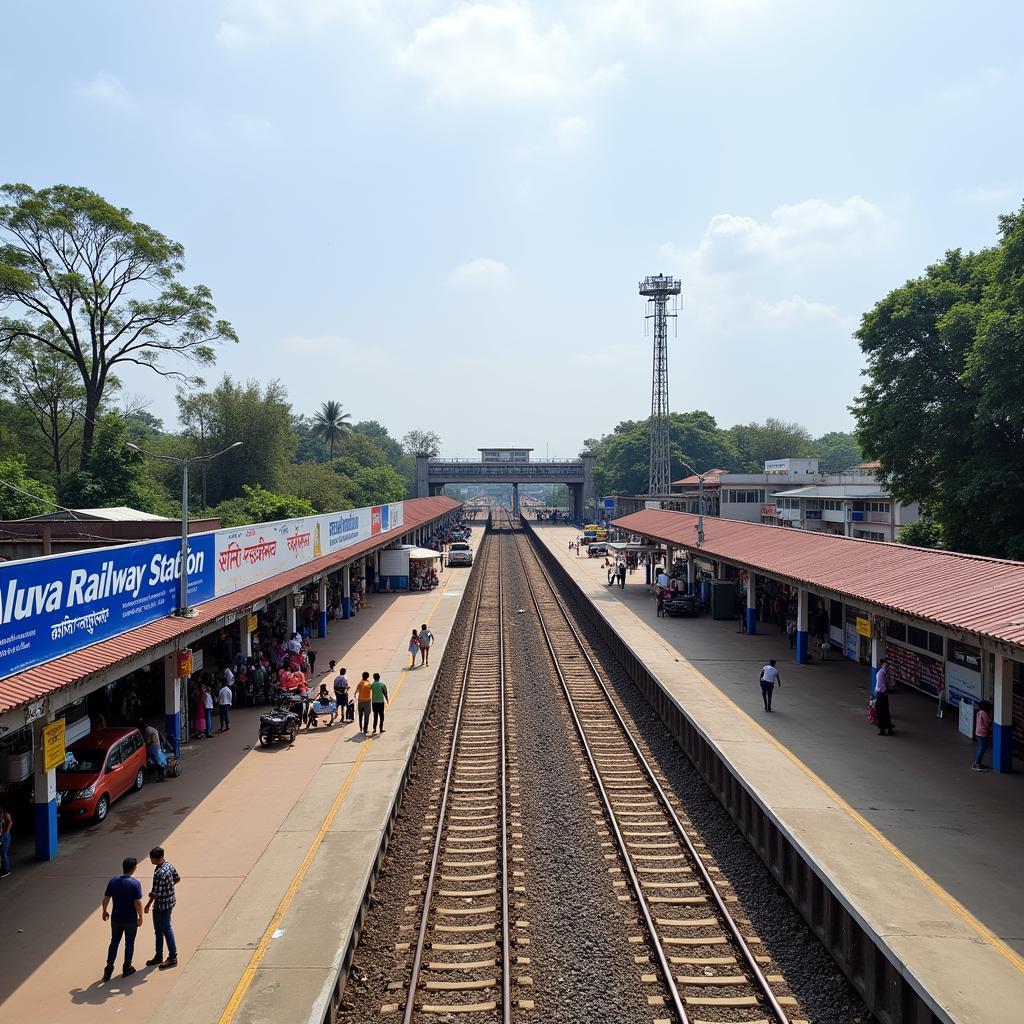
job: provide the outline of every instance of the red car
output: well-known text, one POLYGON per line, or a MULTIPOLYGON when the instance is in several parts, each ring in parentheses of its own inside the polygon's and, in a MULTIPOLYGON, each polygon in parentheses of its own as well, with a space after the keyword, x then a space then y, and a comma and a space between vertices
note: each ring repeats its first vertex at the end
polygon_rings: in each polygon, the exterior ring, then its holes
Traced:
POLYGON ((147 754, 143 738, 139 730, 133 727, 112 727, 95 731, 72 744, 67 751, 65 763, 56 773, 58 813, 65 819, 104 821, 111 803, 128 791, 141 789, 144 784, 147 754))

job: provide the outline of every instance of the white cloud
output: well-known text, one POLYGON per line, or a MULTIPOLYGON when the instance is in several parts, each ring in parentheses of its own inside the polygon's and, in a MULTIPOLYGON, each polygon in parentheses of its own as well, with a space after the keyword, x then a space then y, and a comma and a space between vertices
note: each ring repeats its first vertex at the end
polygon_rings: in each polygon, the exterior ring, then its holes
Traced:
POLYGON ((754 18, 771 7, 767 0, 587 0, 583 8, 584 24, 591 35, 619 40, 632 39, 642 43, 678 47, 708 42, 708 37, 750 28, 754 18))
POLYGON ((590 134, 592 126, 590 120, 581 116, 575 115, 560 119, 555 126, 555 137, 560 144, 568 148, 576 147, 586 141, 590 134))
MULTIPOLYGON (((218 41, 227 48, 241 49, 265 44, 291 32, 318 32, 331 24, 352 23, 371 24, 381 22, 402 11, 404 5, 383 0, 226 0, 222 19, 216 33, 218 41), (389 6, 397 9, 390 12, 389 6)), ((405 0, 404 9, 417 5, 405 0)))
POLYGON ((879 207, 858 195, 837 203, 816 199, 777 207, 765 222, 750 217, 725 213, 712 218, 696 251, 697 261, 710 271, 727 272, 744 269, 752 263, 804 264, 822 258, 834 258, 864 253, 885 240, 890 231, 889 221, 879 207))
POLYGON ((123 109, 129 109, 135 104, 119 79, 114 75, 101 71, 89 82, 79 85, 77 91, 80 96, 114 108, 123 109))
POLYGON ((619 78, 622 70, 619 64, 588 67, 578 41, 562 22, 541 26, 530 6, 518 0, 506 0, 500 3, 460 3, 447 13, 433 18, 417 28, 408 44, 397 49, 398 66, 426 83, 431 99, 459 104, 495 101, 548 101, 585 93, 619 78))
POLYGON ((506 264, 500 261, 485 257, 481 257, 460 265, 453 270, 449 279, 450 283, 457 286, 499 286, 505 284, 511 277, 510 271, 506 264))

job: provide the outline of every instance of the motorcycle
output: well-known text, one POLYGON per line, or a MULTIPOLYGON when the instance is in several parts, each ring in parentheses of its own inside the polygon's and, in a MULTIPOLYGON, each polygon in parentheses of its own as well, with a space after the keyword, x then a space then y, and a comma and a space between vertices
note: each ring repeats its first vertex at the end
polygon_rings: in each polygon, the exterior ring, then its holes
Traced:
POLYGON ((286 739, 289 744, 294 743, 295 737, 300 726, 300 716, 292 708, 292 702, 281 703, 271 711, 260 716, 259 741, 261 745, 267 746, 280 739, 286 739))

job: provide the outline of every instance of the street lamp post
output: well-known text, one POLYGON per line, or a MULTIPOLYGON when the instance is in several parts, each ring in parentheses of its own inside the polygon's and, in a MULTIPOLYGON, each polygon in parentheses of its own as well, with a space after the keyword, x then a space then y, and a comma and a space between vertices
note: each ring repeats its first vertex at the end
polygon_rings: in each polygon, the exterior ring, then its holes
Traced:
POLYGON ((697 544, 698 548, 702 546, 704 538, 704 524, 703 520, 704 506, 704 481, 706 477, 711 471, 707 471, 704 473, 699 473, 691 466, 685 462, 681 462, 682 466, 698 477, 699 490, 698 503, 697 544))
POLYGON ((189 464, 196 462, 210 461, 230 451, 242 446, 243 442, 238 441, 218 452, 208 455, 183 458, 152 453, 132 442, 126 442, 126 447, 151 458, 181 465, 183 473, 182 481, 182 526, 179 583, 179 606, 175 614, 182 617, 191 617, 196 613, 188 605, 188 570, 187 566, 188 548, 189 464))

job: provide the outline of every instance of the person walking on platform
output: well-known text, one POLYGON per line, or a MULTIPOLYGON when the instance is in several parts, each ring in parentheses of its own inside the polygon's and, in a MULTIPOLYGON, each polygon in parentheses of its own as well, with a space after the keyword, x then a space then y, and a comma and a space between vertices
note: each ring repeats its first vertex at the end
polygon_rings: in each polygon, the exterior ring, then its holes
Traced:
POLYGON ((977 740, 977 752, 972 766, 972 770, 983 772, 990 771, 988 767, 983 764, 983 758, 990 744, 991 730, 991 705, 987 700, 983 700, 978 703, 975 721, 975 733, 977 740))
POLYGON ((172 912, 176 902, 175 886, 180 882, 180 877, 174 867, 164 856, 164 848, 157 846, 150 851, 150 861, 155 866, 152 887, 144 912, 149 913, 152 907, 156 947, 155 956, 146 962, 147 966, 158 966, 160 970, 170 969, 177 966, 177 949, 172 927, 172 912), (163 954, 166 939, 168 956, 165 961, 163 954))
POLYGON ((765 710, 767 712, 771 712, 773 690, 775 685, 781 686, 781 677, 776 665, 775 659, 771 659, 768 664, 762 668, 760 675, 760 683, 765 710))
POLYGON ((889 701, 889 693, 887 660, 883 658, 880 663, 876 674, 875 685, 875 705, 878 728, 878 735, 894 735, 894 730, 889 701))
POLYGON ((429 666, 429 654, 434 638, 432 633, 426 624, 422 624, 419 633, 419 643, 421 655, 421 666, 429 666))
POLYGON ((380 673, 374 673, 371 688, 371 697, 373 716, 373 734, 377 733, 379 725, 380 734, 384 734, 384 714, 385 704, 389 702, 387 686, 381 681, 380 673))
POLYGON ((110 923, 111 935, 103 977, 104 982, 109 981, 113 973, 115 960, 123 936, 124 942, 124 953, 122 977, 126 978, 137 972, 132 962, 137 932, 143 922, 142 889, 140 882, 133 877, 137 866, 137 858, 129 857, 122 861, 122 875, 109 879, 102 901, 102 920, 110 923), (113 904, 112 913, 110 908, 111 900, 113 904))
POLYGON ((617 567, 617 573, 620 589, 624 589, 627 572, 625 563, 620 560, 617 567))
POLYGON ((372 686, 369 672, 363 672, 360 680, 357 684, 356 693, 359 727, 359 731, 364 735, 368 733, 369 727, 372 693, 372 686))
POLYGON ((420 650, 419 636, 417 631, 413 628, 409 642, 408 648, 411 658, 410 669, 414 668, 416 663, 416 657, 420 650))

